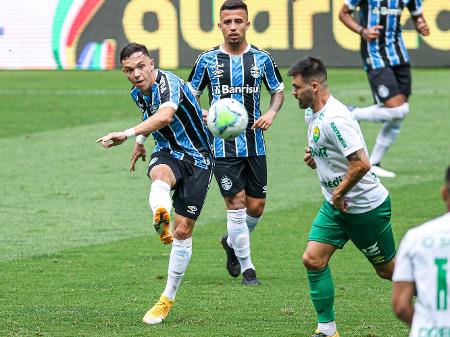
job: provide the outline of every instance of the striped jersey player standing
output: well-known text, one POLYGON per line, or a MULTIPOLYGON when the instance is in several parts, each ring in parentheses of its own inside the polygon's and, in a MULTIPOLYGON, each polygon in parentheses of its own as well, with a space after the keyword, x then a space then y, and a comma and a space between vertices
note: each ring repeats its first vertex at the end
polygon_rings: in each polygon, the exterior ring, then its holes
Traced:
POLYGON ((137 135, 130 170, 134 170, 135 162, 142 157, 145 161, 145 149, 143 144, 146 137, 151 133, 155 141, 155 145, 148 168, 148 176, 152 181, 149 198, 149 205, 153 214, 153 223, 163 243, 172 244, 169 261, 166 287, 159 300, 144 316, 143 321, 148 324, 159 324, 165 319, 172 307, 178 289, 192 255, 192 234, 195 223, 202 209, 212 176, 213 155, 208 132, 203 121, 201 107, 185 82, 173 73, 155 68, 146 46, 131 42, 121 50, 120 57, 123 72, 132 84, 131 96, 141 110, 144 121, 134 127, 122 132, 113 132, 96 140, 106 148, 119 145, 129 138, 137 135), (172 235, 170 229, 170 214, 172 207, 171 190, 174 190, 173 203, 175 212, 172 235))
POLYGON ((346 0, 339 14, 340 20, 351 30, 361 36, 361 44, 360 51, 364 65, 375 101, 374 105, 362 108, 349 107, 355 117, 359 121, 383 122, 383 127, 379 133, 370 156, 373 172, 382 177, 395 177, 395 173, 380 167, 380 163, 385 154, 398 137, 402 122, 409 110, 408 99, 411 94, 411 79, 410 60, 402 37, 400 19, 405 7, 410 11, 415 29, 424 36, 429 35, 429 29, 422 13, 422 0, 346 0), (359 6, 359 23, 353 18, 352 13, 359 6))
POLYGON ((277 67, 270 55, 264 51, 246 42, 246 32, 250 25, 246 3, 238 0, 226 0, 220 8, 220 21, 218 25, 224 37, 223 44, 201 54, 196 61, 188 80, 193 93, 199 97, 205 88, 209 88, 209 100, 211 104, 222 98, 233 98, 244 104, 249 116, 248 126, 244 133, 232 140, 214 139, 215 168, 214 173, 227 208, 227 234, 222 238, 221 242, 227 254, 227 270, 234 278, 243 273, 242 284, 247 285, 255 285, 259 284, 250 255, 250 232, 255 228, 264 210, 267 185, 266 150, 263 133, 270 127, 284 100, 282 79, 277 67), (271 94, 270 109, 263 115, 260 110, 261 87, 263 83, 271 94))
POLYGON ((450 336, 450 277, 449 273, 450 253, 450 166, 446 172, 444 184, 441 189, 441 195, 446 207, 447 213, 420 226, 409 230, 401 242, 399 249, 393 277, 393 291, 392 296, 393 308, 398 318, 411 326, 410 337, 435 336, 450 336))

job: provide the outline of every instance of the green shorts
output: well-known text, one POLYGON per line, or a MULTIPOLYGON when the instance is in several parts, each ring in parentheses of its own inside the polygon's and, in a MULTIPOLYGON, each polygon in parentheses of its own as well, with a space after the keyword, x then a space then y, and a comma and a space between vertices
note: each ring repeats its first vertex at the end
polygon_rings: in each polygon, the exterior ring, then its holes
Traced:
POLYGON ((349 238, 374 266, 387 263, 393 259, 396 253, 394 240, 390 221, 391 217, 391 203, 389 195, 382 204, 373 210, 359 214, 349 214, 336 209, 329 203, 325 200, 314 221, 309 236, 308 241, 313 241, 326 243, 334 246, 342 249, 349 238))

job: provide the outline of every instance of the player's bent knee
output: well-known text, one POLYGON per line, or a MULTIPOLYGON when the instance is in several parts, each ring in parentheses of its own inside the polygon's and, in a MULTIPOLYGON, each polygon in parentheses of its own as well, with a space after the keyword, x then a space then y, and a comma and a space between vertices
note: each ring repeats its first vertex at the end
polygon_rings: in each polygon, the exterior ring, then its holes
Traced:
POLYGON ((377 274, 380 278, 388 280, 392 280, 393 273, 394 269, 394 261, 392 261, 388 263, 383 265, 377 266, 375 266, 375 269, 377 274))
POLYGON ((176 225, 176 226, 173 233, 174 237, 179 240, 184 240, 189 238, 192 236, 193 226, 192 226, 187 223, 180 223, 176 225))
POLYGON ((316 257, 318 256, 313 255, 307 251, 306 250, 302 257, 302 261, 307 270, 320 270, 326 267, 328 263, 328 260, 324 258, 316 257))

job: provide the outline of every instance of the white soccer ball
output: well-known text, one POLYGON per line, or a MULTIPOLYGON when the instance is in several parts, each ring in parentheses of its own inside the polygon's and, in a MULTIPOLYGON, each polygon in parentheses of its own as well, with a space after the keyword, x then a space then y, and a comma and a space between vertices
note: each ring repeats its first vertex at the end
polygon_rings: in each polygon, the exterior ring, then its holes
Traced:
POLYGON ((237 100, 230 98, 224 98, 217 101, 210 107, 207 118, 207 126, 214 136, 227 140, 231 140, 241 134, 246 129, 248 121, 248 114, 244 106, 237 100))

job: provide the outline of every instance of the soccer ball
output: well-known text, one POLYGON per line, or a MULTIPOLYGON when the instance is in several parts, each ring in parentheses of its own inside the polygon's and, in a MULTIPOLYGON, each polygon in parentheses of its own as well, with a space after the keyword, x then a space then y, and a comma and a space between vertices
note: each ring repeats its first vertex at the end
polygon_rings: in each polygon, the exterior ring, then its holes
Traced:
POLYGON ((207 118, 207 126, 214 136, 219 137, 225 140, 229 140, 233 139, 242 133, 246 129, 248 121, 248 114, 244 106, 237 100, 230 98, 224 98, 217 101, 210 107, 207 118))

